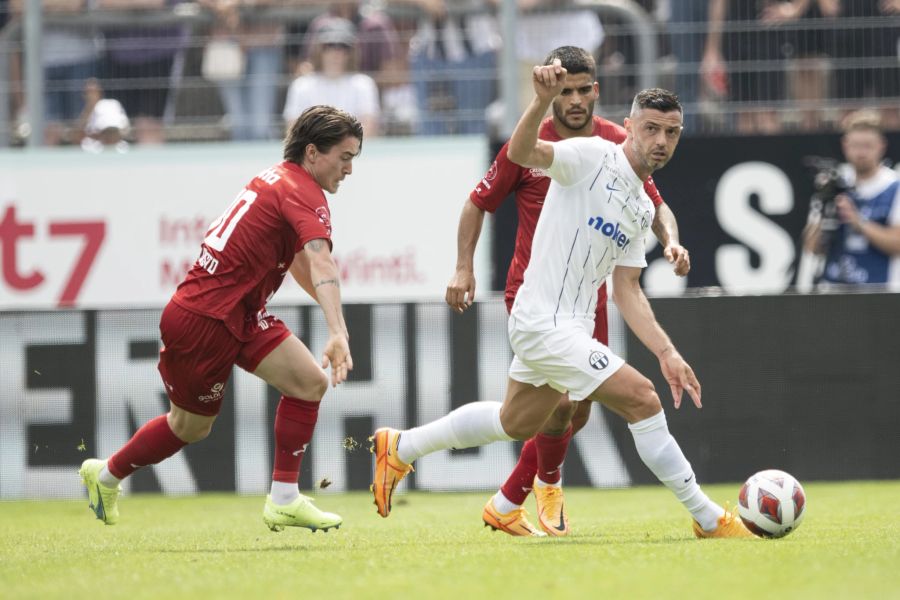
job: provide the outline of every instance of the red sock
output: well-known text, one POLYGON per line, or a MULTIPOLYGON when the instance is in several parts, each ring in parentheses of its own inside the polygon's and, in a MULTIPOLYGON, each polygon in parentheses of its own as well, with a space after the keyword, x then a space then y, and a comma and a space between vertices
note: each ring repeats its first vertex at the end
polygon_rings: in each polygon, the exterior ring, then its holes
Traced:
POLYGON ((534 438, 537 450, 537 474, 542 482, 554 484, 561 480, 561 470, 573 433, 573 429, 570 424, 562 436, 550 436, 539 432, 534 438))
POLYGON ((298 483, 301 462, 307 446, 311 439, 317 420, 320 403, 282 396, 277 409, 274 428, 275 434, 275 452, 274 457, 273 480, 281 482, 298 483))
POLYGON ((175 435, 167 421, 167 415, 163 414, 145 423, 124 446, 109 458, 107 465, 110 473, 117 478, 122 479, 130 475, 140 467, 156 464, 173 455, 188 444, 175 435))
POLYGON ((522 505, 532 489, 534 478, 537 471, 537 450, 534 438, 525 441, 518 462, 506 481, 500 488, 504 496, 511 502, 518 505, 522 505))

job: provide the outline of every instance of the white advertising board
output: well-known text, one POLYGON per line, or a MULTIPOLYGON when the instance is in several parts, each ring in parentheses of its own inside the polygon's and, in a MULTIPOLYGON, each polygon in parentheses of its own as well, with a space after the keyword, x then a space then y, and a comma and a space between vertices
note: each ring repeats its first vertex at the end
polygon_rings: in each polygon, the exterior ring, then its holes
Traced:
MULTIPOLYGON (((0 309, 150 307, 163 306, 196 258, 208 225, 225 210, 235 196, 253 176, 281 160, 281 146, 269 143, 252 145, 202 145, 137 148, 126 154, 88 154, 72 149, 0 153, 0 309)), ((442 299, 455 264, 457 221, 465 199, 485 172, 487 144, 480 136, 450 139, 366 141, 352 173, 329 200, 334 228, 334 254, 341 270, 343 299, 350 302, 442 299)), ((489 283, 489 236, 484 235, 476 257, 476 275, 483 290, 489 283)), ((310 302, 296 284, 288 279, 272 304, 310 302)))

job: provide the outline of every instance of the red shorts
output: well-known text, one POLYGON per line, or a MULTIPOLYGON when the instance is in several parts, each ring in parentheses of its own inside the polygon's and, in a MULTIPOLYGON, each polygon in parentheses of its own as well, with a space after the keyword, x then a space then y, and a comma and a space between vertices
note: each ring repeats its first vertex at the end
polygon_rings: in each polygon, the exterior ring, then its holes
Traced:
POLYGON ((239 341, 220 320, 191 312, 170 301, 162 312, 160 330, 163 344, 158 367, 171 402, 182 409, 198 415, 213 416, 219 413, 227 381, 235 364, 248 372, 254 371, 262 360, 292 334, 283 322, 263 311, 255 324, 248 323, 246 330, 253 332, 248 342, 239 341))

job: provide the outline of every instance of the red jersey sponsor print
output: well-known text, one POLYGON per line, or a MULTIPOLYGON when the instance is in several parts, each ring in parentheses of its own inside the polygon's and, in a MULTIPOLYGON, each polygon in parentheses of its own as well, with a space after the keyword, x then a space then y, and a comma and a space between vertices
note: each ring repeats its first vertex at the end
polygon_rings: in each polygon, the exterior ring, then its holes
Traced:
MULTIPOLYGON (((529 262, 534 232, 551 180, 541 169, 521 167, 507 158, 508 143, 502 147, 485 176, 470 194, 470 200, 481 209, 493 213, 511 193, 515 192, 518 214, 518 225, 513 258, 508 271, 505 294, 506 306, 511 309, 516 294, 523 280, 525 270, 529 262)), ((594 135, 618 144, 625 140, 626 134, 624 127, 594 115, 594 135)), ((540 139, 553 142, 562 140, 553 125, 552 117, 542 122, 538 135, 540 139)), ((645 182, 644 189, 656 207, 662 204, 663 200, 651 177, 645 182)), ((606 285, 600 287, 597 308, 606 311, 606 285)))
POLYGON ((297 252, 312 239, 325 239, 331 245, 331 224, 328 204, 320 185, 300 166, 290 162, 283 162, 260 173, 240 193, 224 213, 210 225, 200 250, 200 255, 185 279, 178 287, 172 299, 176 304, 192 312, 222 320, 238 339, 246 342, 257 324, 257 315, 264 314, 266 303, 279 288, 297 252))

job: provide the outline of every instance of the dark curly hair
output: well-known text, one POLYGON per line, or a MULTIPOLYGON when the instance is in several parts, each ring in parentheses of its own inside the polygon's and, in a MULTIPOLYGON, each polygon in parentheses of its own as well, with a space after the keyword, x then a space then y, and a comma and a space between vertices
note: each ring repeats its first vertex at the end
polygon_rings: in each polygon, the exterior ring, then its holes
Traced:
POLYGON ((572 74, 589 73, 592 79, 596 78, 596 64, 592 55, 582 48, 573 46, 562 46, 551 51, 547 56, 544 63, 546 65, 551 65, 554 59, 559 59, 563 68, 565 68, 568 74, 572 74))

